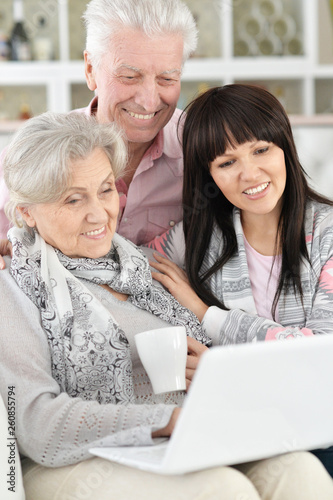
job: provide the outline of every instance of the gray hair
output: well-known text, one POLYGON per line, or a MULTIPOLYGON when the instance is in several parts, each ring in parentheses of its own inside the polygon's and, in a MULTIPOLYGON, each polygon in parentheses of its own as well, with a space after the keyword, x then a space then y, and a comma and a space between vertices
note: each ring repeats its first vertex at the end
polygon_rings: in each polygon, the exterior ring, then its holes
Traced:
POLYGON ((86 49, 90 57, 90 61, 95 68, 100 64, 102 58, 109 49, 110 38, 125 27, 141 31, 149 36, 156 36, 164 34, 181 34, 184 42, 183 61, 184 63, 197 47, 197 30, 194 18, 186 4, 181 0, 91 0, 88 5, 83 15, 86 31, 86 49))
POLYGON ((42 203, 50 203, 59 200, 70 184, 72 172, 71 166, 72 162, 86 158, 94 149, 99 148, 104 151, 110 161, 110 168, 117 180, 123 172, 127 162, 127 150, 123 138, 123 134, 114 123, 108 124, 98 123, 95 118, 76 112, 65 114, 48 112, 30 119, 16 132, 6 151, 3 164, 4 178, 8 188, 10 197, 6 207, 6 215, 12 223, 20 227, 26 224, 18 217, 17 208, 42 203))

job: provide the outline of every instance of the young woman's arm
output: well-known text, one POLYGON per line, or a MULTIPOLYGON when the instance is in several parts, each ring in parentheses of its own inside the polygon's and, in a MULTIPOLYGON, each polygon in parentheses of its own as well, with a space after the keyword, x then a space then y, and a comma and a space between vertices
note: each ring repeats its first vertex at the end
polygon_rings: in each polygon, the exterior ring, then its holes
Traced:
POLYGON ((333 257, 328 260, 322 270, 318 283, 317 290, 314 294, 314 301, 311 315, 304 325, 284 326, 274 321, 245 312, 240 309, 223 310, 215 306, 209 307, 203 303, 191 288, 183 271, 174 264, 161 256, 155 255, 157 263, 150 262, 159 272, 153 274, 154 279, 160 281, 175 297, 180 303, 194 312, 202 323, 206 334, 213 339, 213 344, 223 344, 249 342, 256 340, 272 340, 290 337, 296 337, 321 333, 333 333, 333 257))
MULTIPOLYGON (((184 272, 167 259, 155 254, 156 262, 150 263, 159 272, 153 273, 153 277, 167 288, 181 304, 187 307, 197 315, 206 333, 212 340, 215 345, 234 343, 251 342, 255 340, 271 340, 317 334, 333 333, 333 247, 328 253, 328 258, 322 267, 318 280, 313 285, 313 289, 309 292, 312 296, 312 309, 305 322, 301 324, 296 320, 286 326, 274 321, 248 313, 240 309, 223 310, 215 306, 209 307, 203 303, 191 288, 184 272)), ((289 300, 289 317, 294 315, 289 300)), ((302 305, 296 305, 296 301, 292 301, 296 309, 302 305)), ((299 316, 295 308, 294 317, 299 316)), ((283 308, 283 301, 280 301, 280 308, 283 308)))

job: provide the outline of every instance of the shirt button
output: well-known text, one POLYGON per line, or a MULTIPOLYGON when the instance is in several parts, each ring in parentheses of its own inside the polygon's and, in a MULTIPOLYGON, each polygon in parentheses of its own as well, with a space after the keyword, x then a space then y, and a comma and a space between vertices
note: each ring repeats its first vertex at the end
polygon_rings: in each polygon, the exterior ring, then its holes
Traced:
POLYGON ((175 221, 174 220, 170 220, 169 222, 169 226, 171 227, 175 226, 175 221))
POLYGON ((124 218, 124 219, 125 224, 128 220, 128 218, 124 218))

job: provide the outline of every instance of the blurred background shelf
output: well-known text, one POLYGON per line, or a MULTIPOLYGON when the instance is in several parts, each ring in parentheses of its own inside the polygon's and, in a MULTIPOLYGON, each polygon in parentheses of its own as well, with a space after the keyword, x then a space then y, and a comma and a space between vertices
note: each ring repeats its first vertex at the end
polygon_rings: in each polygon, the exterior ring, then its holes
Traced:
MULTIPOLYGON (((179 106, 184 107, 195 95, 212 86, 236 82, 249 82, 263 85, 276 95, 291 114, 304 114, 309 116, 319 113, 327 114, 333 111, 333 23, 329 0, 205 0, 186 0, 196 18, 200 33, 198 48, 195 54, 185 65, 183 76, 183 86, 179 106)), ((48 110, 65 112, 76 107, 85 106, 93 96, 85 84, 83 57, 84 33, 81 17, 86 5, 87 0, 23 0, 27 32, 34 48, 34 40, 40 38, 40 27, 42 18, 43 36, 49 38, 52 49, 52 60, 22 62, 0 61, 0 119, 17 119, 23 101, 30 106, 32 115, 48 110)), ((12 0, 1 0, 0 11, 0 32, 9 34, 12 24, 12 0)))
MULTIPOLYGON (((315 187, 331 197, 333 193, 333 140, 333 18, 331 10, 332 0, 205 0, 185 0, 195 15, 199 29, 199 42, 197 51, 184 67, 179 107, 184 108, 195 96, 213 86, 237 82, 259 84, 271 91, 282 103, 290 116, 302 163, 312 179, 315 187)), ((24 22, 33 47, 36 39, 42 35, 49 40, 50 60, 18 62, 10 61, 0 61, 0 149, 7 143, 12 133, 21 123, 18 119, 28 108, 28 115, 35 115, 48 110, 63 112, 87 105, 93 96, 85 84, 83 55, 84 45, 84 31, 81 17, 88 0, 24 0, 24 22)), ((13 24, 12 0, 0 0, 0 36, 9 34, 13 24)))

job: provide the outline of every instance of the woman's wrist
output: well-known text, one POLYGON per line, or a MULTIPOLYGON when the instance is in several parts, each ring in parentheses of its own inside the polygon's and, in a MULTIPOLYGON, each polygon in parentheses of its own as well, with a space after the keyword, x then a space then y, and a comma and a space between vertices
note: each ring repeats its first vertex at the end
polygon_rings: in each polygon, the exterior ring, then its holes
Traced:
POLYGON ((170 437, 173 431, 180 412, 181 408, 175 408, 173 412, 167 425, 163 428, 153 432, 152 435, 153 438, 158 437, 170 437))
POLYGON ((201 323, 206 313, 209 308, 204 302, 199 299, 200 303, 199 301, 198 305, 197 305, 195 313, 198 318, 201 323))

